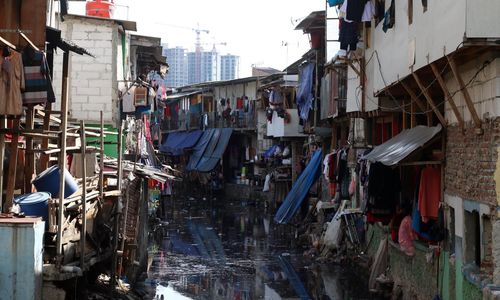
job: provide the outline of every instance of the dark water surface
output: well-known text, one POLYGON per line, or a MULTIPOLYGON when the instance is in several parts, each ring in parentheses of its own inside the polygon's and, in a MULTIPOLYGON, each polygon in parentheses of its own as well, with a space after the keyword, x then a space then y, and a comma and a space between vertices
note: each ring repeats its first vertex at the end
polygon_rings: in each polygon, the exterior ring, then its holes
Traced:
POLYGON ((153 283, 157 283, 157 297, 163 296, 167 300, 188 299, 319 299, 370 299, 365 279, 350 269, 331 264, 317 262, 303 255, 304 249, 297 248, 293 227, 273 224, 271 213, 267 211, 261 203, 222 200, 206 201, 196 199, 170 202, 166 220, 170 223, 165 226, 155 246, 156 252, 149 276, 153 283))

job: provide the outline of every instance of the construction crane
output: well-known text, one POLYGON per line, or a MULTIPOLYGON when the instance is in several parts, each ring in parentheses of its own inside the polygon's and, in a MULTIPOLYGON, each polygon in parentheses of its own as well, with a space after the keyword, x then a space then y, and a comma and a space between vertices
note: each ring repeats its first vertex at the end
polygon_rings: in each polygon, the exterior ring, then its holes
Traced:
POLYGON ((201 39, 201 33, 205 33, 209 35, 210 31, 206 29, 200 29, 200 27, 198 23, 196 28, 171 24, 169 24, 158 22, 156 22, 156 24, 170 27, 188 30, 190 30, 196 33, 196 37, 195 48, 196 52, 201 52, 202 48, 201 39))

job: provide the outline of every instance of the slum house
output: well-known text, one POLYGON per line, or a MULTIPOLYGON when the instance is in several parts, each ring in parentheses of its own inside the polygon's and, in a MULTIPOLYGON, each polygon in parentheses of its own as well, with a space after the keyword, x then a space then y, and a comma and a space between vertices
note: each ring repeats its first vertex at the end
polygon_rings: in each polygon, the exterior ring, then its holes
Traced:
MULTIPOLYGON (((1 215, 6 246, 17 240, 14 246, 26 255, 19 256, 17 251, 3 251, 7 255, 15 255, 15 257, 5 257, 2 278, 11 278, 15 281, 1 280, 5 285, 2 289, 14 299, 36 299, 43 294, 45 298, 65 299, 65 289, 83 291, 73 278, 84 276, 92 270, 105 270, 111 258, 111 277, 113 282, 117 261, 118 233, 122 231, 118 218, 121 212, 117 212, 122 181, 122 169, 139 177, 163 181, 170 176, 161 168, 152 168, 144 166, 124 167, 120 155, 118 160, 107 160, 106 166, 116 171, 105 170, 104 142, 105 134, 113 134, 105 131, 102 110, 99 128, 86 127, 82 121, 79 125, 68 124, 68 87, 71 61, 69 52, 89 55, 89 51, 62 40, 60 31, 49 27, 45 28, 46 18, 44 9, 45 1, 24 1, 6 7, 3 28, 15 28, 7 32, 17 37, 15 44, 2 37, 3 54, 17 62, 12 70, 19 73, 13 85, 0 87, 3 93, 7 92, 12 104, 5 108, 4 115, 11 119, 7 128, 4 123, 0 143, 0 153, 9 155, 9 163, 0 173, 6 179, 4 212, 9 212, 14 203, 13 213, 1 215), (51 103, 55 101, 51 78, 53 73, 52 55, 57 47, 63 51, 62 76, 61 111, 51 111, 51 103), (89 147, 85 139, 96 138, 98 142, 89 147), (17 235, 22 229, 30 241, 21 239, 17 235), (40 23, 31 28, 33 19, 40 23), (38 85, 30 78, 39 78, 38 85), (31 41, 30 34, 37 38, 31 41), (23 13, 31 17, 22 17, 23 13), (19 215, 28 217, 19 219, 19 215), (38 215, 43 218, 31 218, 38 215), (9 142, 9 148, 4 147, 9 142)), ((135 258, 127 255, 130 265, 136 265, 135 258)), ((118 139, 116 153, 121 153, 121 139, 118 139)), ((136 149, 136 144, 128 148, 136 149)))
MULTIPOLYGON (((176 93, 167 96, 163 127, 163 133, 168 134, 159 150, 182 165, 189 171, 196 171, 200 176, 200 181, 206 184, 210 178, 208 172, 216 171, 217 177, 228 179, 226 183, 250 186, 250 182, 258 181, 254 175, 254 169, 257 144, 257 96, 258 78, 253 77, 233 80, 203 83, 179 88, 176 93), (207 165, 205 161, 211 162, 207 165)), ((226 191, 237 190, 236 186, 231 190, 232 184, 225 184, 226 191)), ((217 185, 221 188, 220 181, 217 185)), ((247 187, 248 192, 252 189, 247 187)))
POLYGON ((259 166, 265 170, 264 190, 272 193, 272 198, 274 206, 278 206, 290 190, 292 185, 296 179, 299 171, 297 166, 303 154, 302 148, 307 136, 299 131, 301 127, 299 123, 300 119, 295 99, 298 82, 298 74, 292 71, 287 68, 287 72, 278 73, 265 77, 260 80, 261 84, 259 88, 261 96, 263 109, 258 111, 258 122, 263 124, 264 130, 259 130, 259 153, 262 153, 263 158, 259 166))
POLYGON ((298 176, 289 190, 280 197, 284 197, 275 217, 276 223, 285 224, 293 220, 297 223, 304 224, 304 221, 310 217, 316 204, 320 200, 324 184, 316 184, 322 160, 322 153, 329 149, 332 132, 330 121, 326 117, 322 119, 321 87, 324 70, 325 42, 325 11, 315 11, 306 16, 295 28, 309 35, 311 49, 304 54, 301 58, 286 68, 285 72, 298 74, 298 84, 294 98, 296 105, 299 124, 299 133, 306 135, 308 139, 303 139, 301 144, 293 151, 297 154, 293 160, 292 169, 293 178, 298 176))
MULTIPOLYGON (((75 119, 85 120, 89 125, 99 125, 99 112, 103 110, 105 126, 108 131, 117 132, 120 122, 120 112, 119 91, 125 88, 126 83, 131 79, 131 66, 129 61, 131 60, 130 31, 136 31, 136 23, 132 21, 110 19, 89 15, 77 15, 69 14, 64 17, 64 22, 59 16, 58 12, 54 18, 54 26, 61 30, 63 38, 71 40, 92 52, 95 57, 71 57, 71 73, 69 103, 70 120, 75 119)), ((117 158, 116 147, 107 143, 106 154, 117 158)), ((56 67, 62 64, 62 54, 55 54, 54 63, 56 67)), ((61 76, 56 73, 54 77, 54 82, 56 87, 60 86, 61 76)), ((55 88, 56 95, 61 95, 61 88, 55 88)), ((107 137, 106 142, 117 142, 113 138, 107 137)), ((55 102, 55 108, 60 107, 60 102, 55 102)))
MULTIPOLYGON (((499 9, 498 4, 489 2, 453 1, 428 2, 424 1, 367 1, 363 10, 345 10, 355 0, 347 0, 339 5, 341 29, 340 36, 341 50, 337 58, 330 52, 327 58, 347 64, 347 114, 354 117, 351 142, 364 140, 368 150, 362 148, 352 152, 359 162, 356 178, 358 202, 369 223, 367 235, 372 240, 367 253, 376 254, 371 272, 370 289, 376 290, 388 282, 380 276, 386 265, 384 256, 390 269, 389 275, 394 281, 394 292, 413 298, 429 299, 438 294, 444 299, 478 299, 495 293, 491 291, 498 282, 498 271, 496 249, 497 203, 498 197, 496 185, 498 136, 497 132, 498 80, 498 45, 492 41, 498 40, 499 25, 492 12, 499 9), (437 282, 432 288, 422 282, 437 282), (385 180, 376 180, 381 174, 385 180)), ((331 22, 327 30, 336 31, 337 23, 331 22)))

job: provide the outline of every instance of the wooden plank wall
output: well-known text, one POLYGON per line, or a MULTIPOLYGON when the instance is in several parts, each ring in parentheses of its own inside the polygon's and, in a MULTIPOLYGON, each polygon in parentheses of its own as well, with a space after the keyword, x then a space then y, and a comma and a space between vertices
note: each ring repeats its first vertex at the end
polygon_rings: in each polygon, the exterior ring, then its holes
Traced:
POLYGON ((25 32, 28 38, 40 49, 45 49, 45 34, 46 20, 47 0, 2 0, 2 6, 0 10, 0 35, 8 41, 17 46, 22 47, 28 44, 22 39, 18 33, 9 31, 20 29, 28 32, 25 32))

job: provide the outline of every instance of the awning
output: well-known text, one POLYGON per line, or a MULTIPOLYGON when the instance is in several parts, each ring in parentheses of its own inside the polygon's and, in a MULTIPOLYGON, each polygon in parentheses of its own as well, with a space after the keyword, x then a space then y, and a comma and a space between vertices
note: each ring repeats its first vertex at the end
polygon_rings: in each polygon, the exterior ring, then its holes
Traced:
POLYGON ((375 147, 371 152, 361 158, 373 162, 380 162, 387 166, 391 166, 397 164, 419 148, 423 146, 433 138, 437 134, 441 131, 442 127, 440 124, 435 127, 419 126, 413 127, 415 128, 405 130, 391 139, 380 145, 375 147))
POLYGON ((203 134, 196 145, 186 168, 189 171, 209 172, 213 170, 223 155, 232 133, 232 128, 218 128, 216 129, 211 129, 205 130, 203 134))
POLYGON ((160 152, 170 155, 174 156, 178 156, 183 154, 185 149, 193 148, 196 144, 204 132, 200 130, 196 130, 191 132, 178 132, 170 133, 167 138, 165 142, 159 148, 160 152))
POLYGON ((276 223, 285 224, 289 222, 297 212, 308 193, 311 187, 319 177, 321 173, 322 151, 317 149, 314 153, 310 161, 295 183, 283 202, 276 214, 274 220, 276 223))

